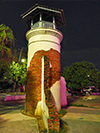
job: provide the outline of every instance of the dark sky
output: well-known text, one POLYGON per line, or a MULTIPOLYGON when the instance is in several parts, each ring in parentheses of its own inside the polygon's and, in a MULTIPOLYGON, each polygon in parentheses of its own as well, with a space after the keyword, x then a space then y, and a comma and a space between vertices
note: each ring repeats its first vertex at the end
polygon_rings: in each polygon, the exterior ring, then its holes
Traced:
POLYGON ((63 27, 59 29, 63 34, 64 38, 61 44, 62 48, 61 49, 61 64, 62 68, 70 65, 73 63, 83 61, 88 61, 94 63, 95 67, 100 70, 100 4, 99 0, 82 0, 78 1, 74 0, 29 0, 3 0, 1 1, 0 2, 0 24, 4 23, 6 25, 10 27, 13 31, 14 35, 16 39, 15 45, 16 49, 23 47, 27 47, 27 42, 25 38, 25 35, 28 30, 28 28, 21 18, 20 15, 37 3, 51 7, 62 9, 64 10, 65 17, 66 21, 66 25, 63 27))

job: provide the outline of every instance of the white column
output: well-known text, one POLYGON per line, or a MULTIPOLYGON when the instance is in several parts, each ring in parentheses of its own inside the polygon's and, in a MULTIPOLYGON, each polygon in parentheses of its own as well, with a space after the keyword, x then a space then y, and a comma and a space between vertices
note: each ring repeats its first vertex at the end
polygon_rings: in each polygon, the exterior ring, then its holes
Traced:
POLYGON ((41 89, 42 93, 41 103, 42 115, 45 127, 47 130, 48 132, 48 124, 49 112, 48 108, 45 102, 45 98, 44 87, 44 56, 42 56, 42 74, 41 79, 42 77, 41 81, 42 79, 41 85, 42 91, 41 89))
POLYGON ((56 29, 55 21, 55 17, 53 15, 53 28, 56 29))
POLYGON ((39 23, 39 27, 42 27, 42 14, 40 13, 39 23))
POLYGON ((33 18, 31 21, 31 30, 33 26, 33 18))
POLYGON ((44 56, 42 56, 42 77, 41 82, 42 80, 41 85, 41 89, 42 89, 41 91, 42 95, 41 93, 42 98, 41 96, 42 102, 42 110, 43 108, 43 104, 44 92, 44 56))

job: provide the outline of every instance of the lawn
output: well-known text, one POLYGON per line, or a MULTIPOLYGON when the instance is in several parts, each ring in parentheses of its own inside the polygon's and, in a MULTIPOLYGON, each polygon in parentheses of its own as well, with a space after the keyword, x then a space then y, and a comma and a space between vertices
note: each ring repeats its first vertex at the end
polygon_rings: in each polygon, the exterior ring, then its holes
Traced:
POLYGON ((90 95, 88 96, 69 96, 67 97, 68 105, 71 106, 84 107, 96 108, 100 108, 100 95, 90 95))

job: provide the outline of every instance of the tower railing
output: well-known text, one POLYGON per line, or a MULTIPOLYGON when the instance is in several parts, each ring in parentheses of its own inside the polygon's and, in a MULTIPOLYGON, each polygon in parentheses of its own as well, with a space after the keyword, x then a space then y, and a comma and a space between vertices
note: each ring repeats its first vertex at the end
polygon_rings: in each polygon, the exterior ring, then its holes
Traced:
POLYGON ((55 29, 55 27, 56 27, 54 23, 45 21, 41 20, 43 21, 39 21, 32 25, 31 28, 32 29, 40 27, 46 27, 55 29))

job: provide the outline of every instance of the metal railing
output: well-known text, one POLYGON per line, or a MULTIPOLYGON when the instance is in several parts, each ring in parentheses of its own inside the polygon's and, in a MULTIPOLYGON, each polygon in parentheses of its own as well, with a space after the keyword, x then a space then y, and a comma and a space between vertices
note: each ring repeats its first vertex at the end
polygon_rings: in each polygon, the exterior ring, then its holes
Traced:
POLYGON ((46 27, 55 29, 56 26, 54 26, 56 25, 50 22, 44 21, 39 21, 37 22, 31 26, 31 30, 32 29, 39 27, 46 27))

